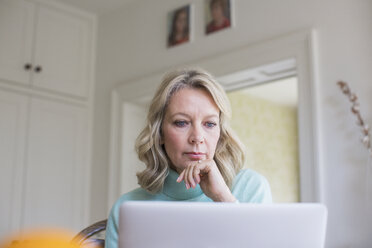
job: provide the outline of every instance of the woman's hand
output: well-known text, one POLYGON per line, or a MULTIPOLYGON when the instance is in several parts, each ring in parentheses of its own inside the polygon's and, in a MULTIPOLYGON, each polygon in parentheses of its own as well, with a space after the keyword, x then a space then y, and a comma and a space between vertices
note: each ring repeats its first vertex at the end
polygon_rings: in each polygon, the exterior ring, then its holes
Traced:
POLYGON ((225 182, 214 160, 201 160, 190 163, 181 173, 177 180, 177 182, 185 181, 186 188, 189 189, 190 187, 195 188, 197 184, 199 184, 205 195, 212 199, 213 201, 218 202, 235 202, 236 198, 232 194, 225 182))

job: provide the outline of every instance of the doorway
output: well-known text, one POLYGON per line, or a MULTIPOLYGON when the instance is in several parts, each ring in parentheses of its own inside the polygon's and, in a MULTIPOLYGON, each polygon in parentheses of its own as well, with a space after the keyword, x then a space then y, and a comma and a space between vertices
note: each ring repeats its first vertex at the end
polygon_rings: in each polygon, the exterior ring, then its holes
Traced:
POLYGON ((218 79, 227 91, 227 94, 231 104, 232 112, 231 126, 245 146, 246 159, 244 167, 258 172, 267 178, 271 187, 274 202, 300 202, 299 146, 298 141, 298 81, 296 69, 296 61, 293 57, 255 67, 242 70, 219 77, 218 79))
POLYGON ((300 196, 299 163, 297 108, 297 77, 293 77, 282 79, 262 84, 251 86, 241 89, 228 92, 228 97, 231 103, 232 111, 232 115, 231 126, 245 146, 246 151, 246 159, 244 168, 252 169, 265 176, 269 181, 271 188, 274 202, 300 202, 300 196))

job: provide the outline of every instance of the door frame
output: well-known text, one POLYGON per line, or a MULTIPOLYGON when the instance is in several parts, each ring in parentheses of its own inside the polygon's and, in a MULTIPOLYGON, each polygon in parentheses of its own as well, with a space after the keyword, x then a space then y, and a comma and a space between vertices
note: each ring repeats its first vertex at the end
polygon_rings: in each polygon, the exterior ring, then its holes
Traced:
MULTIPOLYGON (((319 139, 319 91, 317 65, 317 36, 315 30, 310 29, 288 34, 255 44, 250 44, 240 48, 203 59, 186 63, 177 67, 197 66, 213 73, 216 78, 239 71, 290 58, 296 58, 299 97, 298 104, 299 150, 300 172, 300 196, 301 202, 323 202, 324 197, 322 190, 323 181, 320 169, 319 153, 321 153, 319 139)), ((113 89, 111 96, 111 129, 110 152, 110 161, 108 203, 110 208, 115 200, 120 196, 119 188, 120 162, 121 146, 120 142, 121 126, 121 111, 125 102, 135 103, 149 101, 160 83, 164 72, 173 68, 165 68, 167 69, 123 83, 113 89)))

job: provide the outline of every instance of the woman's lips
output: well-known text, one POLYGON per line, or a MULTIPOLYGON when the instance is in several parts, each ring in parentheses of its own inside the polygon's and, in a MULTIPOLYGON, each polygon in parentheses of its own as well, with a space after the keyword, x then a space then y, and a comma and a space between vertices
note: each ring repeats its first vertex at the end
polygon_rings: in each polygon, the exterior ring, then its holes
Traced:
POLYGON ((205 158, 206 154, 207 153, 193 152, 186 152, 185 155, 186 155, 192 160, 201 160, 205 158))

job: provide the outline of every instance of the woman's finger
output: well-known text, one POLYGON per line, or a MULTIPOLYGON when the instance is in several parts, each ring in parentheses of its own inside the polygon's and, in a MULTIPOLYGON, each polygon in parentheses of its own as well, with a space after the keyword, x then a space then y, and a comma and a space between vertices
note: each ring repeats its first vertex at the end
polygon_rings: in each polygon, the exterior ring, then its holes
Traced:
MULTIPOLYGON (((193 170, 193 177, 196 183, 196 184, 200 184, 201 180, 203 176, 203 171, 209 170, 208 169, 208 160, 203 160, 205 161, 199 160, 195 165, 195 166, 193 170)), ((207 171, 206 173, 208 173, 207 171)))
POLYGON ((200 176, 201 170, 200 171, 200 166, 197 165, 197 167, 196 165, 193 171, 193 177, 197 185, 198 184, 199 184, 201 180, 200 176))
POLYGON ((183 172, 183 180, 185 184, 186 189, 189 189, 190 188, 190 184, 188 182, 188 175, 187 177, 188 173, 187 175, 188 171, 187 173, 188 169, 188 165, 183 171, 182 174, 183 172))
POLYGON ((187 188, 188 190, 191 186, 192 188, 193 183, 192 185, 193 180, 194 179, 190 178, 190 171, 192 171, 192 168, 193 164, 190 164, 186 169, 185 176, 184 174, 184 179, 186 183, 187 188))
POLYGON ((188 180, 189 182, 191 187, 194 188, 196 187, 196 183, 194 179, 194 175, 193 172, 195 169, 196 164, 195 166, 194 164, 188 167, 188 180))
POLYGON ((184 175, 185 171, 184 169, 179 176, 176 181, 179 183, 184 179, 184 175))
POLYGON ((180 183, 182 181, 184 181, 186 188, 189 189, 190 187, 195 188, 197 184, 201 183, 201 178, 203 175, 201 174, 203 170, 205 170, 207 166, 205 163, 207 161, 203 161, 199 161, 190 163, 180 174, 176 181, 180 183))

